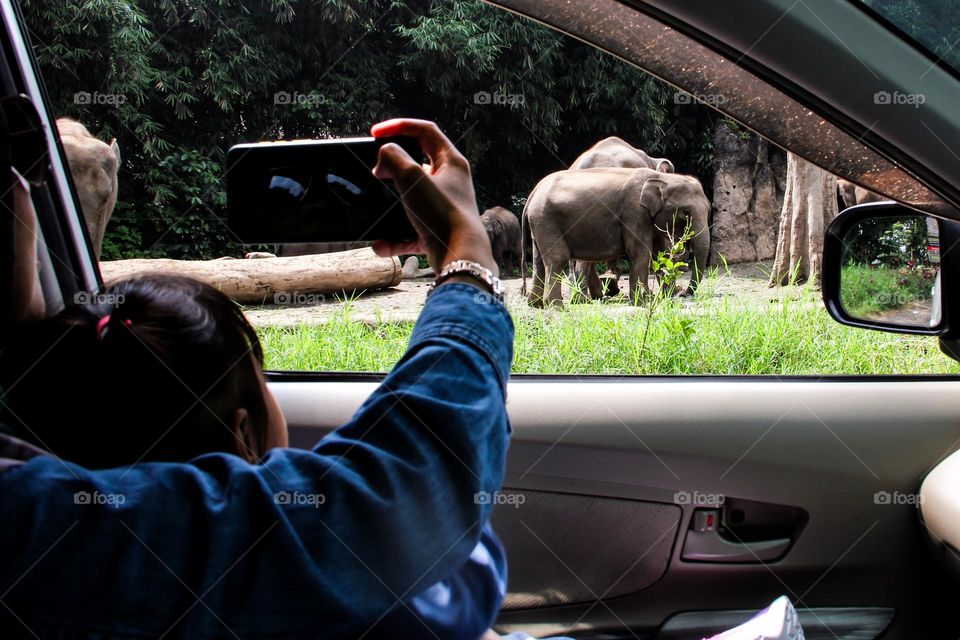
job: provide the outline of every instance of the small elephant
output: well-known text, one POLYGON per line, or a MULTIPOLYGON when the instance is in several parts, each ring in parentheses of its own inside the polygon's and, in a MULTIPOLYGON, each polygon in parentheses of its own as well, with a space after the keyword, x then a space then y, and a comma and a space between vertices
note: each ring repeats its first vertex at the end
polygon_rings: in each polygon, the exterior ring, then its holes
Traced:
POLYGON ((652 157, 642 150, 631 146, 620 137, 612 136, 598 142, 578 157, 568 169, 583 169, 603 167, 647 168, 666 173, 675 173, 674 165, 669 159, 652 157))
MULTIPOLYGON (((673 163, 665 158, 654 158, 641 149, 635 148, 619 137, 612 136, 598 142, 578 157, 572 164, 569 169, 582 169, 602 167, 646 168, 665 173, 676 173, 673 163)), ((582 298, 600 299, 606 291, 600 286, 600 280, 596 271, 595 263, 577 262, 569 266, 582 298)), ((621 274, 619 257, 607 262, 614 276, 618 279, 621 274)), ((607 296, 611 290, 606 288, 607 296)))
POLYGON ((56 123, 68 162, 95 255, 98 259, 101 252, 105 230, 116 204, 118 191, 118 173, 121 162, 120 149, 115 139, 108 144, 93 136, 80 122, 67 118, 58 118, 56 123))
POLYGON ((885 201, 887 198, 844 179, 838 179, 837 184, 838 190, 846 208, 859 204, 871 202, 885 201))
POLYGON ((512 212, 502 207, 497 206, 486 210, 481 216, 481 220, 490 240, 493 256, 500 270, 501 275, 507 276, 512 274, 515 263, 520 257, 521 251, 521 228, 517 216, 512 212))
MULTIPOLYGON (((654 248, 666 244, 663 230, 682 229, 689 222, 693 231, 691 277, 687 292, 692 292, 697 287, 709 253, 708 215, 711 207, 699 181, 695 177, 658 172, 650 169, 596 168, 562 171, 547 176, 531 192, 524 210, 523 223, 529 226, 533 242, 532 256, 535 272, 530 302, 533 306, 561 305, 562 299, 558 278, 570 259, 593 262, 615 259, 625 253, 630 261, 629 295, 633 301, 638 302, 641 294, 648 292, 648 280, 654 248)), ((525 292, 525 253, 522 268, 525 292)))

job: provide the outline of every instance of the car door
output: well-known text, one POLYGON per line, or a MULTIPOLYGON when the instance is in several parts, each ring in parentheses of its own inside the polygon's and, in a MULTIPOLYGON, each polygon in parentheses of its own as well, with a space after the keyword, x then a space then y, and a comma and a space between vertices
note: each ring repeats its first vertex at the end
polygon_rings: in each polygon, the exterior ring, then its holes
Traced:
MULTIPOLYGON (((960 443, 960 382, 954 376, 914 377, 576 377, 519 375, 511 379, 508 407, 514 429, 503 493, 496 497, 494 524, 510 555, 510 587, 498 629, 602 638, 699 638, 740 623, 781 594, 796 603, 808 638, 947 637, 956 632, 947 603, 955 588, 930 553, 916 507, 921 480, 960 443)), ((919 118, 900 120, 883 113, 884 104, 862 99, 884 90, 958 96, 956 79, 909 46, 855 3, 752 3, 749 9, 729 3, 564 3, 524 1, 498 3, 611 51, 699 96, 747 86, 755 93, 720 104, 722 109, 796 153, 822 163, 840 154, 851 138, 871 141, 869 162, 833 163, 881 192, 893 158, 949 197, 959 178, 944 160, 945 149, 932 143, 936 126, 957 127, 932 118, 924 136, 909 134, 926 128, 919 118), (905 55, 905 69, 866 73, 888 55, 905 55), (826 118, 830 125, 805 131, 799 118, 826 118), (756 100, 771 87, 792 99, 756 100), (838 73, 822 72, 827 63, 838 73)), ((350 416, 376 381, 278 375, 272 380, 302 446, 350 416)), ((921 185, 914 191, 944 214, 954 214, 951 206, 921 185)))
MULTIPOLYGON (((958 627, 948 603, 955 589, 928 550, 916 507, 917 491, 926 474, 960 445, 960 381, 954 376, 587 376, 517 375, 509 383, 508 404, 513 432, 503 492, 476 498, 496 503, 494 524, 508 552, 512 576, 497 630, 598 638, 699 638, 740 622, 781 594, 798 605, 808 638, 955 637, 958 627)), ((951 215, 960 180, 956 163, 932 139, 954 140, 957 124, 947 111, 960 91, 958 81, 852 2, 823 0, 812 9, 805 2, 707 3, 508 1, 494 3, 580 38, 668 80, 696 96, 742 86, 722 110, 786 148, 889 195, 951 215), (927 64, 923 89, 944 99, 930 102, 929 119, 872 118, 873 106, 853 99, 879 90, 909 90, 917 80, 912 67, 927 64), (895 54, 900 66, 879 78, 861 70, 895 54), (846 73, 856 76, 857 90, 850 89, 846 73), (810 53, 830 53, 825 62, 810 53), (870 34, 851 40, 845 33, 870 34)), ((274 372, 269 383, 286 413, 294 446, 309 446, 352 415, 381 378, 376 374, 274 372)), ((44 98, 27 48, 21 43, 14 48, 37 100, 44 98)), ((84 236, 76 207, 64 202, 75 247, 84 236)), ((9 3, 3 3, 11 33, 23 34, 9 3)), ((70 260, 80 267, 91 262, 88 244, 70 260)), ((74 289, 97 286, 89 276, 74 289)))

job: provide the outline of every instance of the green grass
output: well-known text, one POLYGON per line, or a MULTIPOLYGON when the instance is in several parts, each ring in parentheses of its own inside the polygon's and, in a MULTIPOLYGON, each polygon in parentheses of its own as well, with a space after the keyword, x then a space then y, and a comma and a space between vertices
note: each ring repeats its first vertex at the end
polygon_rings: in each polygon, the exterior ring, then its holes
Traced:
POLYGON ((841 273, 842 291, 842 303, 850 315, 860 318, 871 318, 886 310, 901 307, 912 301, 930 299, 933 283, 932 270, 928 270, 929 277, 920 269, 871 268, 863 265, 851 265, 843 268, 841 273))
MULTIPOLYGON (((517 310, 514 373, 571 374, 755 374, 790 375, 960 373, 960 365, 940 353, 936 340, 843 327, 829 318, 816 291, 792 289, 798 296, 778 303, 750 302, 709 295, 709 286, 694 304, 673 299, 658 308, 652 316, 645 347, 640 350, 646 321, 644 311, 621 304, 595 303, 569 306, 563 311, 517 310)), ((277 370, 348 371, 386 371, 402 356, 413 327, 411 323, 366 324, 351 320, 349 306, 325 324, 293 328, 261 327, 258 331, 264 344, 267 368, 277 370)))

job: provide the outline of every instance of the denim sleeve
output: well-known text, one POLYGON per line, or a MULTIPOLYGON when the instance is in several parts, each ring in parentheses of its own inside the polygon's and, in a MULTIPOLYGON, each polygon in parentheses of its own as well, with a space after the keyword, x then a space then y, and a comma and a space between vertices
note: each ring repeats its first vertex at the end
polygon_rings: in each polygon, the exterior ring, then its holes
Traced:
MULTIPOLYGON (((122 469, 91 471, 48 457, 35 458, 0 475, 0 593, 13 616, 36 632, 64 625, 119 634, 158 636, 170 630, 182 637, 334 638, 360 635, 390 612, 400 600, 410 601, 462 568, 479 544, 492 501, 475 499, 478 493, 498 491, 501 485, 509 430, 504 397, 512 357, 513 325, 505 309, 468 284, 451 283, 438 288, 425 305, 406 354, 348 424, 322 440, 313 451, 275 450, 262 465, 250 465, 231 455, 208 454, 185 464, 148 463, 122 469)), ((77 408, 93 418, 96 410, 77 408)))

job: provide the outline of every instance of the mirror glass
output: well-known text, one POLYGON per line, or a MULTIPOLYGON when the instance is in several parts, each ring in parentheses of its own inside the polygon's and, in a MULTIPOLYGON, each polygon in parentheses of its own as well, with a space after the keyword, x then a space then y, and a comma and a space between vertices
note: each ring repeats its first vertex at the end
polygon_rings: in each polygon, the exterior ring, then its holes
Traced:
POLYGON ((923 215, 912 215, 875 217, 863 219, 852 227, 845 237, 841 273, 840 298, 845 311, 854 319, 918 327, 934 327, 940 323, 940 263, 939 226, 936 219, 923 215))

